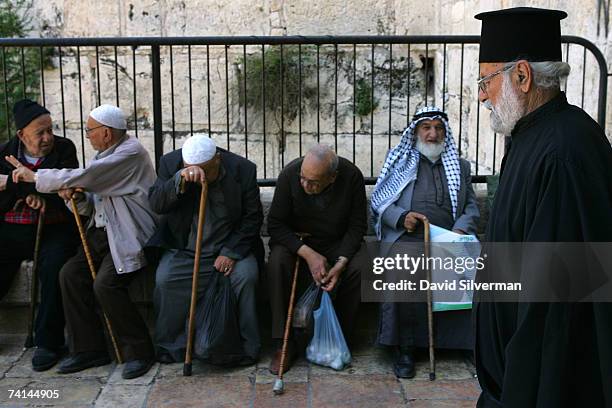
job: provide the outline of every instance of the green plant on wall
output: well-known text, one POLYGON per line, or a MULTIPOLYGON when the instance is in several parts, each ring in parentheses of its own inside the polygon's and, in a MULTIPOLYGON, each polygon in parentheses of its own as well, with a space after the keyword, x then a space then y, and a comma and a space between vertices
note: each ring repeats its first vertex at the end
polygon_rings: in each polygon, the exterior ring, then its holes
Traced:
POLYGON ((378 101, 372 94, 372 89, 371 82, 365 77, 357 78, 355 85, 355 105, 354 109, 357 116, 365 116, 369 114, 373 111, 378 107, 378 101))
POLYGON ((263 112, 264 105, 263 101, 265 95, 265 112, 272 112, 276 121, 280 124, 280 115, 282 111, 286 123, 291 123, 298 115, 301 103, 302 110, 307 106, 311 107, 316 96, 316 84, 313 84, 313 76, 316 71, 316 65, 312 50, 305 46, 300 51, 297 46, 283 46, 282 51, 280 46, 270 46, 262 52, 257 52, 246 57, 246 71, 244 56, 238 63, 238 81, 233 86, 238 93, 240 106, 245 106, 259 113, 263 112), (244 90, 244 84, 246 78, 246 96, 244 90), (281 78, 283 84, 281 88, 281 78))
MULTIPOLYGON (((36 100, 40 97, 40 67, 41 61, 40 48, 31 48, 5 47, 0 52, 0 75, 2 79, 0 86, 0 142, 4 141, 14 134, 15 129, 12 123, 12 106, 16 101, 25 97, 36 100), (7 122, 12 124, 8 130, 7 122), (6 107, 8 103, 8 113, 6 107)), ((32 5, 32 0, 0 0, 0 34, 1 38, 25 37, 31 29, 29 15, 32 5)), ((49 66, 52 49, 44 49, 43 54, 43 66, 49 66)))

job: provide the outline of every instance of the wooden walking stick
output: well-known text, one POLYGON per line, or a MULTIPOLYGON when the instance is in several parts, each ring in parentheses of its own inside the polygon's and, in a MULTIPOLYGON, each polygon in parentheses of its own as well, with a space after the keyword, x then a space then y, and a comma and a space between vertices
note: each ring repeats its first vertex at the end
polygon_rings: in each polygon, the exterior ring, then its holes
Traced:
MULTIPOLYGON (((276 379, 273 388, 274 395, 280 395, 284 393, 283 373, 287 352, 290 329, 293 316, 293 312, 299 267, 300 263, 300 256, 296 254, 296 260, 293 275, 287 317, 285 327, 281 352, 281 357, 279 367, 278 378, 276 379)), ((302 239, 309 234, 299 233, 300 239, 302 239)))
POLYGON ((36 306, 38 295, 38 272, 39 254, 45 215, 46 203, 43 198, 43 204, 39 210, 33 258, 33 264, 31 277, 30 316, 28 327, 28 334, 24 346, 26 348, 30 348, 34 346, 33 335, 36 310, 36 306))
POLYGON ((280 395, 284 393, 283 371, 287 352, 288 341, 291 324, 293 313, 293 308, 295 296, 300 259, 300 257, 296 255, 296 260, 293 275, 287 317, 285 327, 281 352, 281 356, 279 368, 278 377, 275 381, 273 388, 274 395, 280 395))
MULTIPOLYGON (((428 284, 427 295, 427 309, 428 331, 429 354, 430 368, 429 379, 431 381, 435 380, 435 366, 434 347, 433 324, 432 294, 428 284)), ((425 255, 426 263, 425 261, 426 278, 429 283, 432 279, 432 274, 430 269, 428 260, 430 255, 430 224, 428 219, 423 220, 424 226, 424 239, 425 255)))
MULTIPOLYGON (((75 199, 72 196, 70 200, 72 211, 76 221, 80 237, 93 281, 96 279, 96 271, 86 238, 85 231, 80 217, 75 199)), ((111 324, 105 312, 103 310, 103 316, 115 353, 118 364, 122 364, 122 360, 118 344, 114 335, 111 324)))
POLYGON ((205 223, 205 211, 208 187, 205 180, 202 184, 199 207, 197 231, 194 264, 192 282, 192 287, 188 326, 187 341, 185 359, 183 370, 183 376, 192 376, 192 355, 195 325, 195 317, 197 301, 198 278, 199 276, 201 250, 201 246, 203 231, 203 227, 205 223))

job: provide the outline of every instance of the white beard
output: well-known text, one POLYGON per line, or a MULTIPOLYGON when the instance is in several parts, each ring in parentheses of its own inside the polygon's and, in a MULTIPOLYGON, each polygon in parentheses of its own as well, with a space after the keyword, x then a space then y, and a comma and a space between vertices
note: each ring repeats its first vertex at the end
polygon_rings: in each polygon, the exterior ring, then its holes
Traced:
POLYGON ((444 150, 445 145, 444 141, 437 143, 433 143, 423 142, 420 137, 417 136, 416 145, 417 150, 431 161, 434 162, 438 160, 444 150))
POLYGON ((509 77, 504 75, 502 84, 501 93, 499 97, 497 106, 493 105, 490 100, 484 101, 484 106, 491 111, 490 116, 491 127, 494 132, 504 135, 509 136, 517 123, 526 113, 526 109, 520 100, 518 92, 511 86, 509 77))

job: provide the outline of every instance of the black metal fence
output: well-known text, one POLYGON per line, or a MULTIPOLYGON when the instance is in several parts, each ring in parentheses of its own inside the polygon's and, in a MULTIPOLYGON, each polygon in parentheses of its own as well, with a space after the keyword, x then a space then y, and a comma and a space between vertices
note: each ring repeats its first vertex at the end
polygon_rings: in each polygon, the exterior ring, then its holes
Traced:
MULTIPOLYGON (((260 185, 273 185, 277 174, 289 161, 302 155, 311 143, 322 142, 332 145, 339 154, 350 159, 361 168, 369 183, 373 183, 388 149, 396 143, 416 108, 426 103, 437 105, 448 112, 460 154, 473 163, 474 182, 482 182, 486 174, 496 174, 503 151, 503 139, 492 132, 477 100, 478 54, 479 36, 320 36, 256 37, 241 37, 0 39, 3 84, 1 88, 0 129, 6 136, 12 135, 11 108, 14 101, 25 96, 37 97, 52 113, 59 133, 77 142, 83 166, 91 152, 84 134, 84 124, 89 110, 102 103, 117 104, 130 115, 129 128, 149 149, 156 165, 162 154, 178 147, 186 135, 199 132, 210 133, 220 146, 245 156, 257 164, 260 185)), ((581 106, 604 127, 606 118, 607 70, 604 56, 592 43, 582 38, 564 36, 563 57, 573 68, 565 88, 571 103, 581 106)))

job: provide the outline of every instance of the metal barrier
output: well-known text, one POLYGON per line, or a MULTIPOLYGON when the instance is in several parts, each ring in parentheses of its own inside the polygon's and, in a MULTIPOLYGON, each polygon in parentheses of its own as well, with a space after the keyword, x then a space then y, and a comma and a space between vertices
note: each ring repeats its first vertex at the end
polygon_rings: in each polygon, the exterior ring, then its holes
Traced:
MULTIPOLYGON (((361 168, 369 184, 373 184, 388 149, 396 143, 418 105, 437 104, 448 112, 460 154, 472 162, 474 182, 485 182, 484 175, 496 173, 503 150, 502 138, 492 133, 480 112, 475 81, 478 76, 478 36, 308 36, 252 37, 184 37, 0 39, 3 103, 0 114, 5 134, 12 135, 11 108, 14 101, 25 96, 38 97, 51 111, 61 134, 76 140, 83 165, 90 150, 84 139, 84 124, 88 110, 102 103, 120 105, 130 116, 129 127, 148 147, 157 166, 162 154, 176 147, 185 135, 196 132, 209 132, 220 146, 249 158, 257 164, 260 186, 274 185, 275 177, 285 164, 302 155, 309 144, 322 141, 333 146, 339 154, 350 159, 361 168)), ((604 57, 596 46, 581 37, 563 36, 563 54, 574 70, 565 86, 570 102, 583 107, 604 127, 606 115, 607 69, 604 57)))

